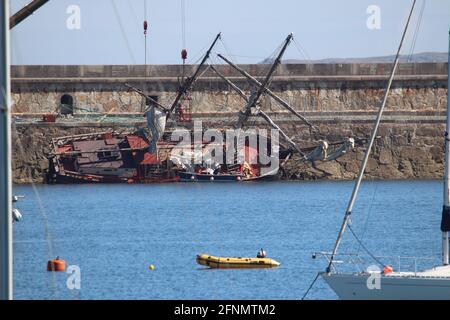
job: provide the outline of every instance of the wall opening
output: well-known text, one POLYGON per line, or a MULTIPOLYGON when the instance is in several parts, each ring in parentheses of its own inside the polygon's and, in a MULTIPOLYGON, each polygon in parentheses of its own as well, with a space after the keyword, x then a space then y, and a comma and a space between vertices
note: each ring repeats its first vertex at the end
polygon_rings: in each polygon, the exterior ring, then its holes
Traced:
POLYGON ((60 101, 60 113, 63 115, 73 115, 74 109, 74 98, 69 94, 65 94, 61 96, 60 101))

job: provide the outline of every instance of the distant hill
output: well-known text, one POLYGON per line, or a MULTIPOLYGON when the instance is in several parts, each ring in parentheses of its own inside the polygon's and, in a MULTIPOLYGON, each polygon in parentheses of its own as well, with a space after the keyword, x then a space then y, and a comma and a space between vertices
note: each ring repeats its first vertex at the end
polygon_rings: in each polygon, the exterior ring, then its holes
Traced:
MULTIPOLYGON (((395 58, 395 55, 390 55, 386 56, 373 57, 359 58, 329 58, 316 60, 294 59, 287 59, 282 61, 282 63, 287 64, 312 64, 321 63, 325 64, 344 63, 386 63, 393 62, 395 58)), ((407 55, 400 55, 400 62, 414 62, 412 63, 421 62, 447 62, 448 58, 448 53, 444 52, 425 52, 421 53, 414 54, 410 57, 407 55)), ((266 59, 260 63, 265 64, 271 63, 274 59, 266 59)))

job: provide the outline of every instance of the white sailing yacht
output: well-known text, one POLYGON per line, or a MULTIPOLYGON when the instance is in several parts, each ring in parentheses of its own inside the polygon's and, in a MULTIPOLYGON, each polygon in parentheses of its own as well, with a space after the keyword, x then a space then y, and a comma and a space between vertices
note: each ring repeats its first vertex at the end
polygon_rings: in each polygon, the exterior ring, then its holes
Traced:
MULTIPOLYGON (((385 97, 372 132, 372 138, 363 161, 354 190, 343 221, 333 252, 323 254, 328 260, 328 266, 325 272, 319 273, 329 286, 333 289, 340 299, 390 299, 399 300, 406 299, 425 300, 432 299, 437 300, 450 299, 450 276, 449 253, 450 212, 450 140, 449 136, 450 128, 450 99, 448 99, 446 128, 445 133, 445 163, 444 186, 444 196, 441 229, 443 238, 442 243, 442 265, 420 272, 409 272, 393 271, 389 266, 384 266, 383 270, 372 271, 362 270, 354 273, 337 271, 342 261, 336 260, 337 249, 342 239, 343 234, 348 224, 355 199, 364 171, 367 161, 380 120, 393 77, 398 63, 398 57, 414 6, 414 1, 398 51, 386 92, 385 97)), ((450 76, 448 82, 450 88, 450 76)))

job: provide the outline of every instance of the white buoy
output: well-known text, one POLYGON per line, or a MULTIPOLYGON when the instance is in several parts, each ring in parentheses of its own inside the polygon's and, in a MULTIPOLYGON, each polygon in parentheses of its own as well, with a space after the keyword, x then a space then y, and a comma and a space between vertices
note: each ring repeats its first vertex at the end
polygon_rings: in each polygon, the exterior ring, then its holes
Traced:
POLYGON ((12 202, 14 203, 19 201, 21 199, 25 197, 21 195, 14 195, 12 198, 12 202))
POLYGON ((12 216, 14 221, 17 222, 21 221, 23 216, 22 216, 21 212, 17 209, 14 208, 12 212, 12 216))

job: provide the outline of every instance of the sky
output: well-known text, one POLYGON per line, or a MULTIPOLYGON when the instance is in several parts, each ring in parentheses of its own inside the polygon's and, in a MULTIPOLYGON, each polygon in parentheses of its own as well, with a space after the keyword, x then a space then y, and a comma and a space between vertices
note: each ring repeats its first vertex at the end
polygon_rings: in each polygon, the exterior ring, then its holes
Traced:
MULTIPOLYGON (((283 59, 298 59, 349 58, 390 55, 396 52, 412 0, 264 0, 70 0, 51 0, 30 17, 15 27, 11 33, 11 53, 12 63, 21 65, 42 64, 145 64, 145 50, 143 28, 144 19, 148 20, 147 49, 147 64, 181 64, 180 50, 185 46, 188 52, 188 63, 195 63, 211 42, 218 32, 222 32, 222 39, 213 52, 232 56, 236 63, 258 63, 272 55, 289 33, 294 32, 295 43, 291 44, 285 54, 283 59), (182 21, 183 11, 185 16, 184 31, 182 21)), ((426 1, 413 52, 447 52, 450 21, 450 0, 418 0, 402 53, 408 54, 412 48, 414 31, 418 24, 422 3, 426 1)), ((10 12, 14 13, 32 0, 10 0, 10 12)))

